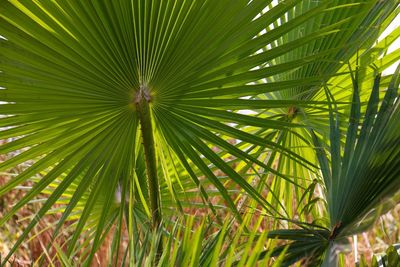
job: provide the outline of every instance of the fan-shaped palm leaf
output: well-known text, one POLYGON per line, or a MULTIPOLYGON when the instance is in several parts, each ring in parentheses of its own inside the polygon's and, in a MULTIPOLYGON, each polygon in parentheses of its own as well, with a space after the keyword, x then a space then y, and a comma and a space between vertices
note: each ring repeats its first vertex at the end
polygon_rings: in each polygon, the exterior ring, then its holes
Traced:
MULTIPOLYGON (((379 99, 379 90, 380 74, 376 77, 365 114, 362 117, 357 74, 353 78, 354 92, 344 147, 341 141, 341 135, 339 123, 339 117, 332 103, 330 113, 330 157, 326 156, 324 144, 316 133, 312 132, 324 181, 326 198, 330 219, 329 229, 319 230, 314 229, 319 225, 308 225, 305 230, 301 229, 274 231, 270 233, 270 237, 278 237, 282 239, 293 240, 288 249, 287 265, 305 257, 309 257, 326 266, 336 266, 337 250, 342 244, 347 242, 347 237, 365 230, 382 213, 382 205, 395 193, 400 189, 399 136, 400 109, 398 94, 400 65, 396 71, 381 103, 379 99)), ((327 89, 327 98, 332 97, 327 89)))
POLYGON ((0 100, 7 103, 0 105, 1 138, 15 138, 0 148, 1 153, 20 152, 0 165, 0 170, 5 170, 31 159, 35 163, 0 189, 1 195, 39 173, 45 174, 0 222, 4 223, 21 207, 56 184, 49 197, 5 260, 9 257, 36 224, 67 191, 73 188, 58 227, 80 206, 80 213, 67 253, 72 256, 83 229, 89 229, 93 248, 86 259, 89 263, 114 220, 121 228, 124 215, 129 223, 133 216, 133 207, 140 201, 140 211, 152 218, 153 228, 160 224, 162 215, 169 207, 160 203, 159 180, 169 186, 170 196, 177 201, 176 187, 197 188, 207 205, 212 206, 205 185, 211 182, 236 218, 241 218, 232 197, 214 170, 219 170, 272 214, 281 214, 233 168, 234 159, 255 164, 288 180, 286 176, 258 159, 259 153, 247 153, 243 150, 256 146, 273 153, 277 152, 303 165, 312 166, 311 162, 270 138, 263 138, 236 127, 232 123, 252 127, 261 131, 266 128, 277 131, 300 126, 293 122, 240 114, 233 112, 242 109, 287 108, 291 106, 324 108, 325 101, 289 99, 243 99, 246 96, 295 88, 307 88, 310 84, 322 84, 340 67, 337 61, 347 54, 352 55, 366 30, 360 30, 360 25, 377 25, 395 8, 393 2, 359 1, 328 1, 304 8, 302 1, 283 1, 276 5, 261 0, 213 1, 200 0, 186 1, 34 1, 0 0, 0 61, 0 100), (292 31, 316 22, 323 21, 317 32, 313 31, 285 40, 292 31), (316 45, 328 38, 343 41, 333 42, 318 51, 306 49, 304 53, 298 54, 299 49, 316 45), (281 39, 286 41, 262 53, 256 52, 281 39), (325 76, 315 71, 305 72, 310 66, 314 69, 333 69, 325 76), (115 205, 115 192, 119 192, 120 205, 115 205), (230 139, 241 140, 240 145, 231 145, 230 139), (348 52, 344 47, 350 39, 352 46, 348 52), (289 52, 297 55, 281 61, 289 52), (166 156, 175 162, 164 163, 166 156), (350 25, 348 31, 342 29, 345 24, 350 25), (328 59, 335 63, 322 65, 328 59), (220 149, 221 153, 214 152, 213 147, 220 149), (188 176, 192 184, 186 183, 188 176))

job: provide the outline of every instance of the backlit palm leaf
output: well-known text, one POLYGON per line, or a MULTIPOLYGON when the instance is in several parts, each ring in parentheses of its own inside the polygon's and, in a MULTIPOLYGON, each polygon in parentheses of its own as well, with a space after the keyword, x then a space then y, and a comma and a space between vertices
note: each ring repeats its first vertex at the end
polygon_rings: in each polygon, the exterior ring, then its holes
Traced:
POLYGON ((276 5, 264 0, 178 1, 34 1, 0 0, 0 60, 0 98, 5 104, 0 105, 1 138, 14 138, 0 148, 1 153, 20 152, 0 165, 0 170, 6 170, 31 159, 35 163, 0 189, 0 196, 39 173, 44 174, 1 221, 0 225, 7 221, 18 209, 50 188, 50 195, 6 259, 11 255, 36 224, 67 191, 73 188, 59 225, 79 207, 79 220, 74 225, 75 232, 69 243, 67 254, 72 256, 83 230, 88 229, 93 248, 87 255, 87 262, 91 261, 96 250, 114 221, 121 230, 124 217, 131 226, 133 216, 153 215, 153 225, 159 223, 160 201, 163 214, 167 213, 169 203, 183 202, 176 193, 195 188, 206 204, 212 206, 206 186, 212 184, 233 214, 240 220, 240 213, 216 170, 222 173, 271 213, 280 213, 234 169, 233 162, 239 160, 258 165, 280 177, 288 178, 257 158, 261 152, 278 152, 304 166, 311 166, 310 162, 275 140, 248 133, 232 124, 243 125, 261 131, 278 132, 298 125, 293 122, 240 114, 233 111, 248 109, 287 108, 294 106, 327 110, 323 105, 327 102, 288 98, 276 99, 247 99, 242 97, 296 88, 308 88, 311 84, 320 85, 339 69, 338 59, 352 56, 365 31, 360 26, 372 24, 366 17, 378 25, 395 6, 393 1, 380 2, 379 6, 373 1, 328 1, 305 7, 303 1, 283 1, 276 5), (287 39, 297 28, 323 21, 318 29, 287 39), (168 188, 169 197, 158 198, 158 180, 168 188), (321 50, 304 49, 322 42, 328 43, 321 50), (253 146, 262 150, 254 154, 243 152, 253 146), (274 48, 257 53, 274 41, 274 48), (304 71, 308 69, 332 70, 322 74, 318 71, 304 71), (344 47, 350 39, 352 46, 348 52, 344 47), (240 140, 240 145, 230 144, 231 139, 240 140), (115 203, 116 193, 120 201, 115 203))
MULTIPOLYGON (((340 113, 344 115, 341 126, 343 130, 347 129, 344 123, 349 112, 348 103, 351 99, 353 85, 349 75, 341 75, 349 72, 348 60, 352 66, 360 65, 359 71, 361 101, 365 102, 369 96, 374 71, 382 71, 399 60, 400 56, 398 49, 387 55, 387 49, 398 37, 397 28, 388 37, 375 44, 378 37, 394 19, 399 10, 395 2, 388 1, 382 2, 374 2, 350 3, 346 10, 336 10, 334 14, 327 15, 322 18, 316 17, 306 23, 294 29, 270 45, 278 48, 293 40, 298 41, 312 33, 316 35, 326 32, 326 27, 321 30, 322 25, 339 24, 343 30, 318 38, 271 61, 274 64, 287 62, 306 55, 336 46, 343 47, 337 54, 333 53, 326 56, 323 61, 314 61, 309 64, 290 72, 274 75, 270 81, 297 79, 316 76, 321 78, 324 82, 311 82, 294 86, 289 89, 273 92, 257 96, 262 99, 280 99, 326 101, 326 96, 323 89, 324 84, 328 84, 340 113), (352 20, 352 15, 358 19, 352 20)), ((318 165, 315 153, 311 148, 313 142, 310 133, 305 128, 315 129, 326 137, 329 136, 329 117, 327 108, 304 107, 297 105, 293 100, 293 105, 289 107, 263 110, 260 116, 291 122, 306 126, 302 128, 280 130, 276 137, 277 142, 312 162, 313 164, 318 165)), ((284 206, 291 217, 299 215, 302 220, 306 219, 304 211, 312 208, 308 200, 304 204, 300 203, 306 199, 304 194, 316 189, 316 184, 322 184, 315 169, 299 164, 299 162, 278 154, 277 159, 277 170, 294 179, 290 182, 282 179, 273 179, 271 187, 275 195, 280 199, 285 199, 284 206), (292 209, 294 202, 298 209, 292 209)), ((303 1, 296 12, 292 10, 288 17, 298 17, 300 13, 315 7, 318 1, 303 1)), ((391 76, 386 76, 380 85, 387 86, 391 76)), ((314 213, 313 218, 325 217, 321 214, 314 213)), ((318 197, 312 200, 319 202, 318 197)), ((283 17, 284 22, 289 18, 283 17)), ((339 4, 345 4, 342 0, 339 4)), ((269 46, 265 50, 271 50, 269 46)))

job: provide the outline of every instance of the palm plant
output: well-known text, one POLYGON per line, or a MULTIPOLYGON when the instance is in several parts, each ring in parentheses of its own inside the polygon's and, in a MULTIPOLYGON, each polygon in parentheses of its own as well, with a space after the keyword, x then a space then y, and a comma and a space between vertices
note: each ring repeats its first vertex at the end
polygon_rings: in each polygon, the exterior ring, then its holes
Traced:
MULTIPOLYGON (((0 221, 0 226, 7 222, 20 208, 43 195, 42 206, 4 260, 4 265, 45 214, 63 212, 54 227, 53 240, 57 238, 66 221, 74 222, 69 226, 75 231, 67 243, 64 260, 85 254, 83 261, 89 265, 108 233, 114 233, 112 250, 116 264, 124 233, 128 232, 127 258, 134 260, 138 241, 144 243, 148 231, 168 235, 179 217, 191 210, 200 208, 214 226, 223 230, 223 220, 233 217, 243 226, 245 206, 262 210, 278 227, 279 219, 299 216, 298 220, 287 220, 296 224, 307 219, 307 209, 316 217, 327 215, 326 209, 311 209, 318 199, 312 199, 321 168, 325 185, 329 185, 329 157, 332 163, 332 177, 340 160, 340 125, 334 117, 337 109, 347 109, 350 95, 346 88, 352 84, 343 62, 354 61, 357 51, 367 49, 360 57, 366 65, 375 63, 378 69, 383 69, 400 58, 399 50, 380 58, 395 38, 371 49, 373 43, 398 13, 397 1, 346 0, 318 1, 289 0, 280 2, 259 0, 125 1, 0 1, 0 84, 0 101, 5 101, 0 107, 0 139, 12 139, 0 147, 1 154, 14 153, 11 157, 0 164, 0 171, 5 171, 29 160, 32 165, 0 188, 0 195, 29 180, 34 184, 0 221), (333 147, 331 157, 324 156, 320 148, 327 144, 333 147), (330 91, 325 88, 339 83, 343 85, 330 91), (322 139, 330 134, 330 142, 322 139)), ((339 223, 344 236, 371 206, 360 206, 346 224, 341 221, 353 210, 341 210, 329 205, 333 193, 347 184, 326 188, 330 223, 339 223)), ((323 236, 337 228, 325 221, 316 232, 323 236)), ((169 242, 164 239, 157 248, 156 262, 169 252, 162 248, 169 242)), ((356 89, 354 95, 352 113, 357 114, 358 97, 366 92, 356 89)), ((398 84, 395 77, 389 88, 392 106, 398 84)), ((360 68, 358 78, 368 81, 370 70, 360 68)), ((352 138, 346 144, 356 141, 357 126, 351 125, 352 138)), ((354 149, 346 145, 344 157, 354 149)), ((375 85, 373 105, 379 88, 375 85)), ((386 124, 393 124, 396 112, 392 117, 386 124)), ((393 171, 392 181, 400 177, 393 171)), ((283 236, 281 232, 269 236, 283 236)), ((375 196, 377 202, 382 195, 375 196)))
MULTIPOLYGON (((393 195, 400 189, 399 178, 399 123, 400 107, 398 99, 398 90, 400 82, 399 66, 386 92, 378 112, 380 75, 375 78, 374 84, 365 114, 361 123, 360 103, 357 74, 353 77, 354 89, 352 104, 344 146, 341 143, 339 116, 334 110, 334 104, 330 105, 330 158, 326 155, 324 146, 317 134, 311 129, 320 163, 329 215, 329 226, 318 224, 303 225, 303 229, 279 230, 269 232, 270 236, 294 241, 289 246, 285 260, 290 264, 304 257, 308 257, 313 264, 323 261, 323 266, 336 266, 341 245, 348 242, 347 237, 363 231, 372 224, 382 211, 393 205, 393 195)), ((327 98, 332 97, 327 89, 327 98)), ((275 250, 281 251, 282 247, 275 250)))

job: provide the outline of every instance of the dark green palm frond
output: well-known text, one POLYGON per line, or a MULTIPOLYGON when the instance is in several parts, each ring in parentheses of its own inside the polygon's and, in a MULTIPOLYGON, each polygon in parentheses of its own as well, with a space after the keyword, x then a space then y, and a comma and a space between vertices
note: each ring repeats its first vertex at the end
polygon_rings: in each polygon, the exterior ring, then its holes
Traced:
MULTIPOLYGON (((400 109, 398 98, 398 92, 400 81, 399 77, 400 65, 395 73, 378 110, 379 101, 378 92, 380 75, 376 77, 374 87, 367 108, 360 132, 357 133, 360 109, 357 97, 355 92, 354 102, 351 113, 354 120, 350 122, 343 158, 331 158, 338 161, 338 170, 335 177, 332 169, 332 196, 337 192, 344 195, 336 195, 338 202, 333 201, 330 207, 331 219, 331 224, 340 225, 344 233, 348 230, 353 233, 357 228, 359 221, 386 199, 395 193, 399 188, 400 171, 398 157, 400 152, 398 143, 400 139, 399 133, 400 109), (333 182, 335 178, 338 182, 333 182)), ((340 134, 336 129, 332 128, 335 132, 331 136, 331 146, 337 146, 340 150, 340 145, 332 140, 334 136, 340 134)))
POLYGON ((265 254, 271 253, 270 256, 278 256, 281 252, 285 254, 282 266, 289 266, 301 260, 301 265, 308 266, 319 266, 322 262, 324 253, 328 246, 329 230, 316 228, 312 226, 303 229, 281 230, 276 230, 269 233, 268 238, 285 240, 290 241, 287 245, 274 248, 270 251, 266 251, 265 254))
MULTIPOLYGON (((398 92, 400 81, 400 65, 394 75, 382 101, 379 100, 379 87, 380 75, 376 76, 374 84, 365 114, 361 115, 361 105, 359 96, 357 74, 353 78, 354 92, 344 147, 341 141, 341 135, 339 123, 339 117, 332 103, 330 114, 330 135, 329 158, 326 154, 324 143, 322 143, 319 134, 312 132, 324 182, 326 198, 330 220, 330 230, 324 230, 319 237, 318 242, 304 239, 304 245, 294 246, 300 242, 296 241, 287 250, 288 257, 296 261, 304 257, 309 257, 323 259, 324 266, 331 266, 337 261, 337 251, 347 241, 347 237, 363 231, 369 227, 380 214, 383 205, 395 193, 399 191, 400 167, 399 159, 400 155, 399 145, 400 135, 399 121, 400 109, 398 92), (321 249, 313 251, 308 250, 307 246, 314 246, 321 249), (298 257, 290 256, 291 254, 298 255, 298 257)), ((270 235, 289 240, 295 240, 302 239, 301 230, 294 229, 290 230, 278 230, 270 232, 270 235)), ((330 93, 327 89, 328 99, 330 93)))

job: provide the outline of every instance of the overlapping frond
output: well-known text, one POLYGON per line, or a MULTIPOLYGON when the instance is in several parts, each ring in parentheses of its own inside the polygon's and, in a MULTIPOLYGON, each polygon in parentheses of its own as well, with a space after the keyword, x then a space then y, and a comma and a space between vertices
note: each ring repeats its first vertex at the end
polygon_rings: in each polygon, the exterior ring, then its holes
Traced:
MULTIPOLYGON (((325 266, 337 266, 338 248, 348 241, 346 237, 365 231, 388 206, 386 202, 400 189, 399 146, 399 132, 400 110, 398 89, 400 84, 399 79, 400 65, 394 74, 382 100, 379 100, 379 91, 380 75, 376 76, 367 107, 365 112, 361 113, 361 107, 357 71, 352 78, 354 91, 349 119, 345 122, 348 126, 343 143, 339 118, 333 100, 330 105, 329 117, 330 123, 330 143, 328 147, 329 157, 325 150, 327 144, 321 141, 321 134, 311 130, 323 178, 324 188, 329 217, 329 229, 325 229, 319 234, 314 231, 315 227, 325 226, 318 223, 307 228, 306 232, 313 237, 308 240, 303 240, 304 231, 297 229, 272 231, 270 235, 293 241, 286 252, 294 262, 306 257, 318 259, 325 266), (308 247, 315 247, 313 251, 309 252, 308 247)), ((326 88, 327 98, 330 99, 330 92, 326 88)))

